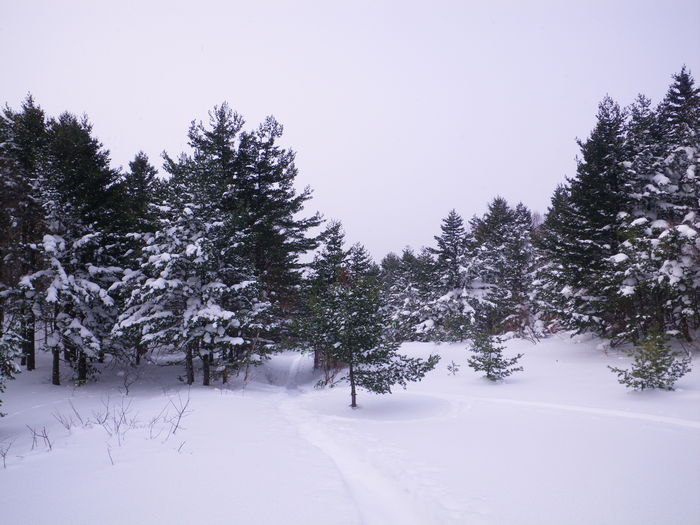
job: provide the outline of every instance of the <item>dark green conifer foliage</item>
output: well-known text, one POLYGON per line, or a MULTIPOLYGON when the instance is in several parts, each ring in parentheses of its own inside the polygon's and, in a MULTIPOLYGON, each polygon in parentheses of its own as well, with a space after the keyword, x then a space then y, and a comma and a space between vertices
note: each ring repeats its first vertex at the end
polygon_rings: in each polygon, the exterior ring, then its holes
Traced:
POLYGON ((217 182, 210 186, 215 202, 221 201, 223 210, 237 218, 235 226, 239 240, 237 249, 254 267, 262 286, 262 290, 281 318, 288 316, 295 309, 303 265, 299 260, 299 255, 317 247, 316 239, 307 235, 309 229, 320 225, 320 216, 316 214, 306 218, 300 217, 304 204, 312 197, 309 187, 298 193, 293 186, 298 172, 294 162, 295 153, 277 145, 284 128, 270 116, 254 132, 243 131, 244 120, 225 103, 211 111, 209 125, 193 122, 188 133, 189 143, 194 151, 192 155, 183 155, 176 161, 165 155, 165 170, 172 174, 179 173, 185 177, 196 177, 205 172, 217 182))
POLYGON ((533 253, 531 240, 532 218, 530 211, 521 203, 512 209, 503 198, 497 197, 489 205, 487 213, 482 217, 474 217, 471 222, 471 263, 474 272, 478 277, 485 292, 485 300, 475 303, 477 321, 481 329, 487 333, 501 333, 507 331, 524 332, 531 324, 531 314, 528 293, 531 285, 533 268, 533 253))
POLYGON ((579 161, 576 177, 570 180, 567 190, 559 190, 556 215, 544 223, 543 258, 556 274, 551 280, 558 288, 549 287, 548 293, 560 295, 556 298, 550 296, 546 301, 550 307, 561 308, 557 316, 565 327, 580 330, 593 329, 604 335, 608 335, 616 314, 615 293, 608 270, 608 260, 619 251, 620 240, 617 226, 619 213, 627 209, 629 201, 623 191, 625 176, 624 112, 607 96, 599 106, 596 126, 588 139, 580 142, 582 157, 579 161))
POLYGON ((313 281, 317 280, 327 284, 333 284, 339 279, 340 273, 347 256, 347 252, 344 248, 344 240, 345 236, 342 225, 339 221, 330 221, 328 225, 319 237, 321 244, 321 250, 315 257, 310 269, 314 272, 313 281))
POLYGON ((548 329, 554 331, 563 324, 562 318, 567 310, 566 305, 567 297, 560 292, 568 286, 567 273, 564 263, 567 254, 571 252, 573 244, 577 242, 575 231, 570 229, 570 224, 566 219, 570 209, 569 196, 569 188, 564 185, 558 185, 552 197, 550 207, 540 228, 536 243, 537 249, 537 268, 535 273, 534 294, 536 307, 548 329))
POLYGON ((351 254, 349 268, 354 268, 355 272, 349 271, 346 277, 330 290, 337 309, 334 313, 335 321, 333 352, 334 358, 348 365, 347 379, 351 389, 351 407, 357 407, 357 388, 362 388, 371 392, 383 394, 390 393, 393 385, 400 385, 405 388, 408 382, 418 381, 438 363, 439 356, 431 356, 427 359, 409 358, 397 353, 398 343, 391 342, 387 336, 388 319, 382 306, 381 289, 374 268, 367 263, 367 256, 363 247, 355 245, 351 254))
POLYGON ((434 236, 438 246, 429 250, 437 257, 436 266, 440 276, 441 289, 445 292, 463 286, 464 281, 462 268, 466 251, 466 232, 462 218, 453 208, 443 220, 441 226, 441 236, 434 236))
POLYGON ((630 352, 634 362, 628 370, 615 367, 607 367, 617 374, 619 382, 627 387, 638 390, 653 389, 673 390, 673 387, 677 380, 690 371, 691 360, 689 354, 673 351, 668 345, 668 337, 657 332, 651 334, 630 352))
POLYGON ((663 138, 666 145, 694 146, 697 140, 697 132, 700 121, 700 87, 696 87, 690 71, 684 66, 680 73, 673 75, 674 80, 659 108, 659 122, 663 138))
POLYGON ((426 360, 407 358, 396 353, 399 343, 392 341, 390 335, 390 322, 381 292, 380 270, 362 245, 356 244, 346 253, 342 250, 343 238, 342 231, 337 223, 332 223, 321 236, 325 244, 313 264, 316 274, 311 279, 310 292, 308 296, 308 314, 298 322, 300 335, 321 357, 326 374, 320 385, 332 385, 341 380, 348 379, 351 390, 351 407, 357 407, 357 389, 361 388, 378 393, 390 393, 393 386, 398 384, 405 387, 407 382, 418 380, 437 364, 438 356, 431 356, 426 360), (347 366, 347 375, 336 380, 336 373, 341 366, 347 366))
POLYGON ((473 336, 472 344, 470 349, 473 355, 468 359, 469 366, 478 372, 484 372, 484 376, 491 381, 496 381, 501 380, 509 376, 514 372, 523 370, 522 366, 515 366, 517 362, 524 354, 519 354, 512 358, 507 358, 503 357, 502 352, 504 348, 501 344, 501 340, 498 337, 485 334, 481 332, 476 332, 473 336))
POLYGON ((382 274, 383 292, 386 302, 386 309, 391 321, 391 336, 393 340, 400 341, 426 340, 427 336, 424 332, 422 324, 429 315, 429 304, 438 284, 436 277, 435 262, 430 252, 424 248, 417 256, 411 248, 405 248, 400 258, 393 254, 389 254, 382 262, 382 274))
POLYGON ((294 322, 294 344, 300 344, 314 353, 314 369, 323 369, 324 375, 323 384, 332 385, 340 365, 332 355, 332 346, 335 342, 332 337, 333 321, 328 312, 334 311, 331 289, 345 274, 348 251, 344 247, 345 235, 340 221, 331 221, 320 235, 321 248, 310 265, 311 273, 304 282, 302 294, 302 306, 294 322))
POLYGON ((14 111, 7 106, 0 117, 0 319, 4 319, 6 326, 5 337, 12 339, 17 335, 22 341, 22 364, 32 371, 35 366, 35 331, 37 320, 36 298, 34 292, 19 287, 20 277, 37 271, 42 263, 34 248, 45 232, 44 219, 45 214, 41 194, 45 181, 44 175, 46 154, 48 144, 46 122, 43 111, 29 95, 23 103, 20 111, 14 111))
POLYGON ((129 224, 135 231, 140 232, 152 229, 155 218, 152 206, 155 201, 158 188, 157 169, 150 164, 148 157, 144 152, 139 152, 129 164, 129 169, 121 183, 129 224))

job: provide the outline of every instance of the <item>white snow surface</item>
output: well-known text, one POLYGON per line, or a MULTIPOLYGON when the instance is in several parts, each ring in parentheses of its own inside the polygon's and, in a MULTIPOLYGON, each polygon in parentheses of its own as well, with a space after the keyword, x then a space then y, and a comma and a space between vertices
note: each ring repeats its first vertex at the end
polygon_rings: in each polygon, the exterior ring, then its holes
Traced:
POLYGON ((3 525, 169 524, 353 524, 652 525, 698 525, 700 519, 700 373, 697 368, 679 381, 674 392, 626 390, 606 366, 627 366, 629 358, 613 349, 601 350, 600 339, 554 336, 535 345, 524 340, 508 340, 506 354, 524 353, 521 363, 525 370, 500 383, 490 383, 468 368, 466 345, 403 344, 402 351, 414 357, 439 353, 443 360, 423 381, 383 397, 359 391, 359 409, 351 410, 347 386, 317 391, 311 357, 285 352, 257 369, 249 383, 187 388, 176 380, 180 370, 148 363, 140 368, 141 381, 130 385, 134 370, 107 365, 99 381, 79 388, 51 386, 49 356, 41 356, 37 371, 21 373, 2 395, 4 418, 0 419, 0 451, 11 444, 0 477, 3 525), (42 437, 33 442, 29 428, 48 433, 51 449, 42 437), (177 410, 190 401, 175 433, 177 410), (455 376, 446 369, 452 361, 462 366, 455 376), (94 421, 109 410, 110 416, 103 426, 94 421))

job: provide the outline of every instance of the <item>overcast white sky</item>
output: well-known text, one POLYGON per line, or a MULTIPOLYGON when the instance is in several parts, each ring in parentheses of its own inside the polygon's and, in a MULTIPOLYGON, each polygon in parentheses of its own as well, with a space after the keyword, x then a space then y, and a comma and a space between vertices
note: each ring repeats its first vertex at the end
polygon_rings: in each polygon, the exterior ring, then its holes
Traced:
POLYGON ((253 126, 270 113, 285 125, 285 143, 296 149, 300 186, 308 184, 315 190, 310 209, 343 221, 350 241, 363 241, 377 258, 406 246, 431 245, 442 218, 453 207, 466 218, 485 211, 487 201, 498 194, 544 213, 554 187, 575 171, 576 137, 585 138, 593 127, 597 104, 607 92, 625 106, 641 91, 657 102, 684 63, 700 80, 700 1, 438 1, 194 1, 130 2, 0 0, 0 99, 16 108, 29 91, 51 116, 65 110, 88 114, 101 141, 111 150, 114 164, 124 166, 142 148, 160 169, 162 150, 176 155, 185 148, 186 131, 191 120, 206 119, 208 110, 225 100, 253 126))

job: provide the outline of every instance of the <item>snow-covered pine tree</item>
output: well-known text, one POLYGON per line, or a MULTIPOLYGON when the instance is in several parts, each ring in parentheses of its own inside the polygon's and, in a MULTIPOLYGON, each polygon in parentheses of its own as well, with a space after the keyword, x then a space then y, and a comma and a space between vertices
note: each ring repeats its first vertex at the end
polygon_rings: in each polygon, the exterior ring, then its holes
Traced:
POLYGON ((313 352, 315 369, 322 369, 324 373, 323 384, 332 384, 339 365, 330 355, 334 341, 329 337, 331 317, 326 312, 335 308, 331 303, 330 288, 338 282, 345 270, 347 251, 344 247, 345 235, 340 221, 330 221, 319 237, 321 246, 310 267, 310 271, 304 282, 302 294, 304 307, 297 316, 294 322, 294 344, 299 344, 313 352))
MULTIPOLYGON (((129 171, 125 173, 120 183, 125 218, 123 227, 124 233, 119 241, 123 251, 123 262, 126 278, 110 286, 110 293, 118 302, 121 316, 124 312, 126 303, 129 299, 134 287, 143 284, 146 278, 142 270, 145 259, 142 251, 146 238, 151 238, 158 227, 158 202, 163 199, 166 185, 156 178, 157 170, 150 163, 146 154, 140 151, 129 164, 129 171)), ((120 348, 119 356, 129 363, 138 366, 142 358, 148 351, 148 346, 142 342, 140 326, 133 326, 128 329, 118 330, 118 336, 113 336, 113 345, 120 348)))
POLYGON ((531 285, 533 269, 533 253, 531 240, 532 218, 530 211, 521 203, 513 210, 503 198, 497 197, 489 204, 487 213, 481 218, 476 217, 471 220, 472 242, 472 264, 484 291, 484 299, 475 305, 476 317, 480 329, 488 333, 501 333, 505 331, 515 331, 522 334, 532 325, 531 308, 528 297, 531 285))
MULTIPOLYGON (((16 363, 18 357, 20 357, 20 349, 22 346, 22 340, 17 327, 11 318, 7 320, 0 309, 0 393, 4 392, 6 381, 14 378, 15 374, 20 371, 16 363)), ((3 293, 0 289, 0 305, 3 301, 3 293)), ((6 415, 0 412, 0 417, 6 415)), ((3 401, 0 398, 0 407, 3 401)))
POLYGON ((515 372, 524 370, 521 366, 515 366, 523 354, 519 354, 512 358, 505 358, 502 353, 504 348, 501 344, 501 340, 496 336, 485 334, 479 331, 474 333, 471 348, 472 355, 468 360, 469 366, 478 372, 484 372, 486 378, 492 381, 496 381, 501 380, 515 372))
POLYGON ((596 126, 588 139, 580 142, 582 157, 579 161, 576 175, 569 183, 565 193, 561 191, 555 219, 544 222, 545 238, 541 252, 544 267, 552 270, 556 275, 546 279, 557 286, 549 286, 547 291, 549 307, 558 309, 556 316, 564 327, 581 331, 589 329, 603 335, 609 335, 617 316, 615 280, 608 263, 611 257, 619 252, 618 215, 628 208, 628 199, 624 192, 625 161, 624 126, 624 113, 612 99, 607 96, 599 106, 596 126))
POLYGON ((674 75, 674 80, 658 110, 663 147, 662 170, 657 177, 661 192, 660 205, 663 211, 660 218, 667 221, 658 237, 663 260, 659 276, 673 287, 672 302, 672 325, 687 341, 692 338, 691 331, 700 326, 700 88, 696 87, 691 73, 684 67, 679 74, 674 75))
MULTIPOLYGON (((316 238, 308 235, 309 230, 322 224, 319 213, 306 217, 302 216, 305 203, 311 198, 311 190, 308 186, 298 194, 294 186, 298 171, 295 164, 295 152, 281 147, 278 143, 283 133, 283 126, 270 116, 253 132, 242 132, 236 156, 236 171, 227 180, 225 195, 238 213, 241 231, 245 233, 241 241, 241 248, 244 254, 253 264, 265 293, 281 317, 285 318, 292 314, 297 305, 298 296, 297 292, 304 266, 298 256, 316 248, 318 244, 316 238)), ((225 121, 230 111, 224 104, 215 112, 216 118, 225 121)))
POLYGON ((607 367, 617 374, 619 382, 627 387, 639 390, 654 389, 672 390, 676 381, 690 370, 691 359, 688 353, 675 351, 668 346, 668 336, 659 333, 654 330, 629 353, 633 358, 633 363, 629 369, 623 369, 615 367, 607 367))
POLYGON ((627 127, 626 142, 629 160, 625 162, 627 191, 631 199, 631 207, 620 215, 619 229, 623 238, 619 253, 609 259, 614 272, 617 295, 618 322, 612 327, 612 336, 637 342, 645 339, 652 327, 690 339, 692 329, 698 326, 700 259, 698 241, 700 234, 698 178, 695 173, 700 169, 700 97, 689 73, 684 69, 676 76, 657 112, 652 110, 650 100, 640 96, 630 110, 631 117, 627 127))
POLYGON ((531 211, 523 203, 518 203, 514 210, 514 233, 512 242, 507 245, 507 257, 511 270, 505 274, 511 293, 511 303, 514 307, 507 321, 520 335, 537 337, 540 331, 536 306, 532 298, 532 291, 536 268, 536 257, 533 239, 533 231, 535 227, 535 220, 531 211))
POLYGON ((114 354, 115 349, 111 347, 110 330, 118 312, 117 306, 106 290, 121 277, 119 231, 115 225, 123 223, 119 205, 118 183, 119 173, 110 168, 109 154, 92 134, 91 127, 86 117, 79 119, 65 112, 57 119, 50 119, 48 126, 48 146, 42 175, 41 200, 43 211, 44 234, 40 242, 33 245, 37 261, 42 262, 37 270, 23 277, 19 285, 26 297, 32 295, 44 321, 45 349, 53 351, 52 383, 59 384, 60 351, 64 351, 64 359, 76 369, 78 383, 86 381, 94 361, 102 361, 106 354, 114 354))
POLYGON ((665 326, 670 289, 667 283, 658 278, 661 261, 656 249, 660 208, 658 180, 662 142, 658 118, 647 97, 640 95, 628 109, 629 119, 627 123, 625 137, 626 159, 624 163, 623 191, 628 199, 628 207, 619 213, 617 227, 621 242, 618 254, 613 255, 609 260, 613 288, 616 292, 616 322, 611 325, 611 336, 614 341, 628 340, 637 341, 646 336, 651 326, 665 326))
POLYGON ((467 251, 467 235, 462 218, 455 210, 451 210, 441 225, 441 235, 435 237, 437 248, 428 248, 436 257, 436 267, 437 283, 427 316, 419 330, 429 335, 432 340, 443 341, 458 341, 467 337, 473 320, 473 302, 479 298, 479 290, 474 290, 472 281, 474 277, 467 251))
POLYGON ((567 311, 567 296, 561 292, 568 286, 567 274, 564 265, 565 255, 571 251, 571 245, 576 242, 575 232, 569 229, 570 223, 565 219, 570 210, 569 197, 569 188, 565 185, 559 185, 555 190, 543 222, 538 231, 535 244, 536 250, 535 272, 531 297, 545 329, 551 332, 555 332, 565 325, 563 318, 567 311))
POLYGON ((121 188, 129 222, 128 229, 130 233, 134 232, 153 231, 155 221, 153 204, 160 185, 156 177, 157 169, 151 164, 147 155, 141 151, 136 154, 134 158, 129 164, 129 169, 120 182, 121 188))
POLYGON ((447 292, 461 287, 464 283, 464 259, 466 255, 467 243, 467 237, 462 217, 453 208, 442 221, 440 235, 434 237, 438 248, 428 248, 436 257, 436 268, 439 273, 439 280, 442 292, 447 292))
POLYGON ((43 176, 48 141, 45 115, 42 109, 36 105, 32 97, 28 96, 23 103, 20 111, 14 111, 7 106, 0 115, 0 222, 2 230, 0 237, 0 287, 5 296, 2 305, 7 317, 19 323, 16 329, 22 340, 22 363, 31 371, 35 366, 35 331, 37 322, 36 302, 32 296, 26 296, 18 286, 22 276, 32 273, 38 269, 40 263, 32 246, 40 241, 45 229, 43 221, 44 217, 40 193, 41 188, 45 183, 43 176))
POLYGON ((437 284, 432 281, 435 275, 433 256, 426 249, 417 255, 408 247, 403 250, 401 257, 391 254, 382 261, 382 272, 383 294, 385 298, 387 312, 391 321, 392 340, 399 342, 406 341, 419 340, 423 338, 423 322, 429 314, 428 309, 432 293, 437 284), (389 256, 395 257, 395 263, 389 256), (396 267, 390 268, 390 262, 396 267))
POLYGON ((176 162, 166 156, 165 170, 171 173, 184 169, 209 172, 218 182, 218 195, 222 211, 231 218, 235 217, 236 249, 252 266, 258 278, 263 301, 272 304, 267 314, 276 317, 277 323, 265 323, 271 333, 263 334, 266 339, 279 341, 291 316, 298 305, 298 294, 303 266, 298 256, 318 246, 316 239, 307 235, 309 230, 322 222, 318 213, 306 218, 302 216, 304 205, 312 197, 309 187, 298 193, 294 187, 297 171, 294 152, 283 148, 278 143, 284 128, 270 116, 254 131, 243 131, 244 119, 224 103, 210 111, 208 125, 193 122, 188 133, 189 144, 193 151, 193 155, 183 155, 176 162))
POLYGON ((38 255, 46 262, 46 267, 24 278, 20 285, 27 295, 34 294, 46 320, 46 335, 43 349, 53 353, 52 383, 60 384, 59 365, 60 352, 64 353, 64 359, 76 369, 78 385, 84 383, 93 371, 92 364, 103 359, 109 351, 109 335, 116 313, 116 305, 107 290, 109 284, 120 277, 121 269, 97 266, 93 262, 93 255, 101 249, 102 238, 99 233, 91 232, 85 228, 78 228, 78 220, 67 227, 71 215, 56 202, 46 202, 49 207, 49 231, 37 246, 38 255))
POLYGON ((387 336, 386 331, 389 321, 382 306, 381 289, 376 273, 376 267, 361 246, 355 245, 350 251, 347 268, 339 281, 330 287, 325 309, 321 310, 326 317, 330 328, 328 342, 334 359, 348 366, 347 378, 351 391, 351 407, 357 407, 357 387, 376 393, 390 393, 393 386, 397 384, 406 387, 407 382, 420 380, 439 360, 439 356, 430 356, 426 359, 410 358, 397 353, 398 343, 391 342, 387 336))
POLYGON ((268 343, 261 335, 269 329, 265 315, 269 305, 260 299, 260 290, 253 269, 237 250, 240 239, 238 217, 223 210, 220 173, 208 167, 202 152, 195 150, 200 157, 190 158, 184 157, 176 164, 171 161, 166 165, 173 176, 164 191, 165 199, 157 208, 157 228, 140 236, 142 240, 140 266, 138 270, 127 273, 121 285, 128 297, 125 308, 114 330, 115 336, 124 337, 137 329, 136 337, 143 345, 184 356, 186 382, 191 385, 194 381, 196 356, 202 360, 203 384, 210 384, 212 367, 219 367, 225 379, 229 369, 239 369, 260 363, 271 352, 268 343))

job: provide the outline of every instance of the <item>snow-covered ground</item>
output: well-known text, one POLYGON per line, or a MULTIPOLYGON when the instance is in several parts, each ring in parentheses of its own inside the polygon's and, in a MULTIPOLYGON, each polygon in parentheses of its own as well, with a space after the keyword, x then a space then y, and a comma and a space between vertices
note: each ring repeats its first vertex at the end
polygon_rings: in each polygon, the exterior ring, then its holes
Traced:
POLYGON ((38 370, 9 383, 2 408, 8 415, 0 420, 0 451, 6 450, 6 469, 0 469, 1 523, 8 525, 209 524, 497 524, 698 525, 700 518, 700 367, 680 380, 674 392, 632 392, 620 385, 606 366, 625 364, 627 357, 597 348, 599 341, 553 337, 534 345, 525 341, 510 341, 508 353, 524 352, 524 371, 499 384, 490 384, 467 367, 465 345, 404 344, 402 351, 411 355, 441 354, 442 362, 422 382, 383 397, 360 392, 358 410, 351 410, 346 387, 315 391, 310 359, 290 353, 280 355, 256 372, 248 385, 185 388, 177 379, 178 369, 148 365, 124 396, 124 377, 109 367, 98 381, 79 388, 50 386, 49 361, 40 360, 38 370), (462 366, 455 376, 446 370, 452 360, 462 366))

